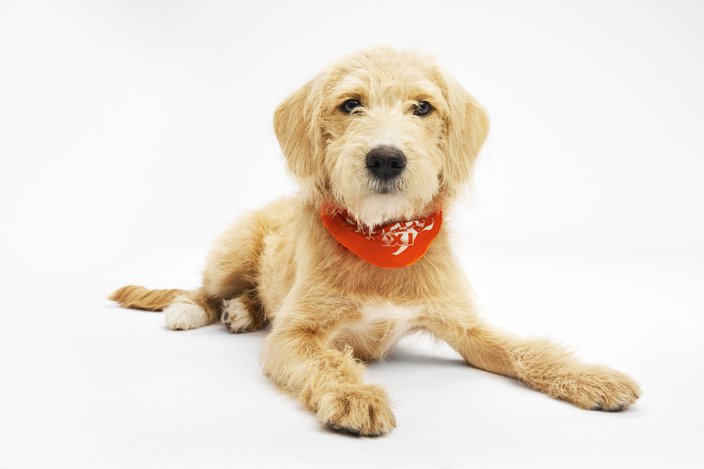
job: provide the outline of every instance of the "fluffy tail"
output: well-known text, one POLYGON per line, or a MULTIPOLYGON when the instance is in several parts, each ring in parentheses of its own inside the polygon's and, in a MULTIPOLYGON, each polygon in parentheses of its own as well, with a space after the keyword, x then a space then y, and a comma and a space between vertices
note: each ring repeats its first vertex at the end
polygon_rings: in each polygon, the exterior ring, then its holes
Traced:
POLYGON ((127 308, 140 309, 152 311, 161 311, 173 301, 178 296, 189 292, 185 290, 174 289, 154 290, 149 290, 141 286, 134 286, 130 285, 121 288, 112 293, 108 298, 127 308))

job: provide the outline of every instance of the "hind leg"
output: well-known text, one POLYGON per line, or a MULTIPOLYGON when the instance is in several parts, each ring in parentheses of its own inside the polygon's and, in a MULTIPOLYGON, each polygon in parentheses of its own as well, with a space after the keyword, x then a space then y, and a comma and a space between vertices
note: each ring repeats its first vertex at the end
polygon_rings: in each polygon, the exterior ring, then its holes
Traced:
POLYGON ((256 315, 250 315, 253 319, 246 323, 244 311, 256 311, 248 293, 254 289, 253 279, 256 275, 256 271, 263 235, 266 231, 265 221, 260 215, 255 213, 240 219, 229 228, 216 240, 207 257, 201 288, 193 292, 188 292, 177 297, 164 311, 168 327, 175 330, 192 329, 205 326, 219 320, 223 311, 228 311, 228 317, 232 314, 233 318, 228 324, 232 323, 231 329, 245 330, 257 327, 256 315))
POLYGON ((178 296, 163 310, 166 322, 168 327, 173 330, 184 330, 193 329, 205 326, 214 322, 217 318, 219 314, 219 309, 218 302, 206 296, 200 289, 196 291, 187 292, 178 296))
POLYGON ((173 330, 186 330, 198 328, 214 323, 219 319, 232 332, 237 333, 254 331, 263 327, 264 323, 263 316, 255 298, 249 293, 245 293, 235 298, 223 300, 207 297, 201 290, 180 295, 164 310, 165 318, 168 327, 173 330))
POLYGON ((256 299, 256 295, 254 291, 250 291, 235 298, 223 301, 222 306, 221 322, 233 333, 251 332, 262 328, 265 322, 260 304, 256 299))
POLYGON ((214 243, 207 257, 203 275, 203 282, 202 291, 209 298, 221 301, 237 297, 254 288, 254 280, 257 276, 259 260, 267 228, 267 220, 259 213, 253 213, 237 221, 226 230, 214 243))

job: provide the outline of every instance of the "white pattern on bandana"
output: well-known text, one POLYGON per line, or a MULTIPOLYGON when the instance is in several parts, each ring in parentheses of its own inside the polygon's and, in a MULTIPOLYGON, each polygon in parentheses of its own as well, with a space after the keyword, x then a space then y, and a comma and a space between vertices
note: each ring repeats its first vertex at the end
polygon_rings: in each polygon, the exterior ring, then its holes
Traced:
MULTIPOLYGON (((424 220, 416 220, 404 222, 398 222, 387 228, 383 228, 380 233, 376 231, 367 237, 380 236, 383 246, 388 247, 399 247, 392 255, 398 255, 405 251, 409 246, 413 246, 416 238, 420 232, 432 230, 434 226, 434 219, 431 218, 430 224, 426 225, 424 220)), ((349 225, 358 225, 352 220, 347 217, 343 217, 349 225)), ((366 234, 357 226, 355 231, 361 234, 366 234)))

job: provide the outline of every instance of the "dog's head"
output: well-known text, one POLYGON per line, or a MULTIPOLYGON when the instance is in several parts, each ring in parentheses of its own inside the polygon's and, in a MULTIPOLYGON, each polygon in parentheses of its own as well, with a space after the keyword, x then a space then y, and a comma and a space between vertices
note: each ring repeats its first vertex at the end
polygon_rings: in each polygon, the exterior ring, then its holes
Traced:
POLYGON ((371 227, 393 220, 411 219, 444 206, 469 178, 473 163, 485 139, 488 129, 488 119, 485 112, 466 91, 425 58, 412 53, 380 48, 361 52, 345 59, 307 83, 277 108, 274 118, 275 131, 291 170, 308 196, 318 202, 345 208, 362 224, 371 227))

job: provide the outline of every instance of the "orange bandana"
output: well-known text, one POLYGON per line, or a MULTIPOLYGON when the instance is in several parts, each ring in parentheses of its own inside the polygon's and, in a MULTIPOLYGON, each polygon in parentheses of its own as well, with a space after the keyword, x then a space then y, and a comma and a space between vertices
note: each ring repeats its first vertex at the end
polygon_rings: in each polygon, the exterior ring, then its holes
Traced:
POLYGON ((321 211, 321 218, 324 225, 336 240, 350 251, 360 258, 376 266, 386 268, 397 268, 410 266, 419 260, 426 252, 432 242, 439 232, 442 222, 442 211, 436 212, 423 219, 392 223, 378 228, 370 233, 361 230, 349 213, 343 210, 333 210, 323 207, 321 211))

